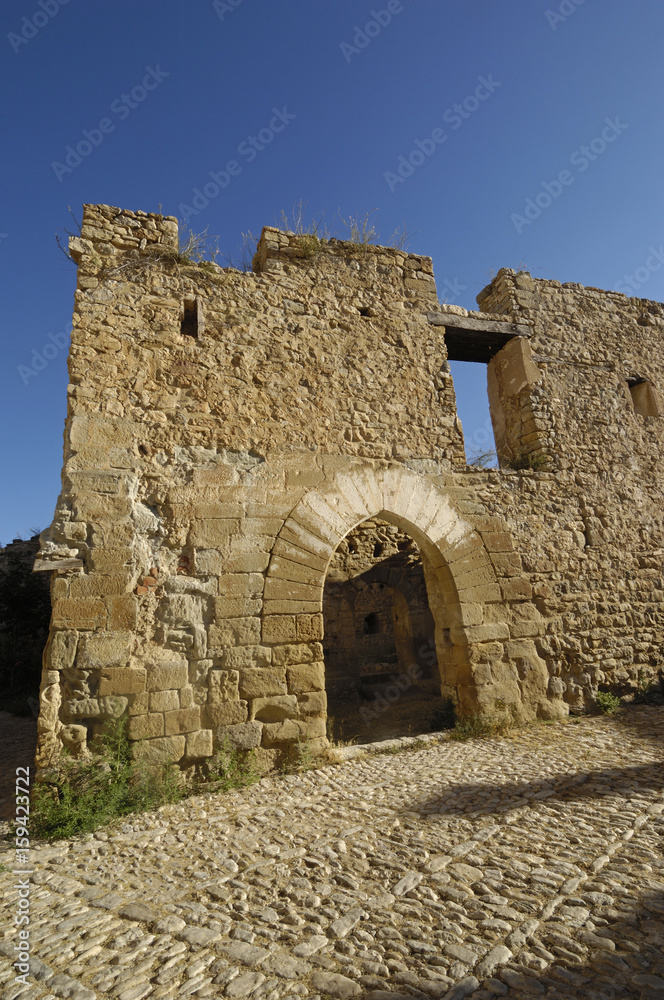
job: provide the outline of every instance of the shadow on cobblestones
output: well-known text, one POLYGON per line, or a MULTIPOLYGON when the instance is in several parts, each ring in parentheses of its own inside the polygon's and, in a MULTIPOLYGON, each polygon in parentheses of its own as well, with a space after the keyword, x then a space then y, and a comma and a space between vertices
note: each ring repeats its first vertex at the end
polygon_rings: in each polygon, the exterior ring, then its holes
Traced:
POLYGON ((558 778, 533 780, 528 782, 511 782, 499 785, 485 782, 470 783, 456 783, 445 785, 438 795, 410 807, 426 813, 438 812, 447 815, 465 815, 472 816, 498 813, 551 799, 566 803, 614 796, 640 788, 660 790, 663 784, 662 765, 658 762, 619 769, 610 769, 562 775, 558 778))
MULTIPOLYGON (((641 1000, 660 1000, 664 995, 664 884, 661 889, 638 900, 625 898, 613 905, 596 906, 592 918, 596 930, 571 935, 569 924, 555 914, 538 929, 538 938, 555 959, 538 979, 539 986, 546 998, 577 997, 586 1000, 619 1000, 623 998, 637 998, 641 1000)), ((522 985, 515 979, 509 992, 510 997, 531 996, 540 990, 529 991, 525 976, 522 985)), ((567 897, 567 906, 587 906, 587 900, 567 897)))

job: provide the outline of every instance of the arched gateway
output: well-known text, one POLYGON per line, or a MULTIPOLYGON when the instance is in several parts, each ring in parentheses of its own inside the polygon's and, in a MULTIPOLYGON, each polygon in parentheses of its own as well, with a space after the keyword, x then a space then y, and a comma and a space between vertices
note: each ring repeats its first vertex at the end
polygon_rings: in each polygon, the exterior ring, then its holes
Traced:
POLYGON ((499 580, 480 533, 455 508, 449 496, 430 480, 401 466, 372 467, 366 464, 338 473, 329 481, 304 495, 287 519, 276 540, 267 571, 264 590, 265 622, 278 621, 287 601, 289 615, 322 615, 325 582, 329 564, 340 542, 361 523, 371 518, 388 522, 413 538, 421 550, 429 607, 435 623, 435 656, 442 695, 452 700, 459 714, 510 709, 519 717, 546 712, 548 676, 532 642, 520 642, 518 663, 513 661, 509 650, 511 610, 501 591, 499 580))

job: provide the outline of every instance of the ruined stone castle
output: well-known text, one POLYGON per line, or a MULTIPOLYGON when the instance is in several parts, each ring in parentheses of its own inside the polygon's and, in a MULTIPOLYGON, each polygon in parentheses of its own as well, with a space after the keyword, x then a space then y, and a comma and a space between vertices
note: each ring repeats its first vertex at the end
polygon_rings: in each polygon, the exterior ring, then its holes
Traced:
POLYGON ((659 676, 664 658, 664 474, 664 304, 503 269, 478 296, 479 312, 438 303, 431 259, 397 250, 263 229, 251 273, 188 261, 179 251, 176 219, 90 204, 69 250, 78 264, 62 489, 52 526, 44 534, 36 569, 52 570, 52 616, 41 687, 38 764, 45 767, 62 744, 78 756, 108 719, 126 715, 135 754, 152 762, 201 763, 225 741, 256 749, 269 765, 295 745, 326 746, 327 702, 334 701, 336 714, 386 688, 451 700, 458 714, 510 712, 520 719, 557 717, 592 704, 599 688, 627 692, 659 676), (449 360, 484 362, 500 469, 468 466, 449 360))

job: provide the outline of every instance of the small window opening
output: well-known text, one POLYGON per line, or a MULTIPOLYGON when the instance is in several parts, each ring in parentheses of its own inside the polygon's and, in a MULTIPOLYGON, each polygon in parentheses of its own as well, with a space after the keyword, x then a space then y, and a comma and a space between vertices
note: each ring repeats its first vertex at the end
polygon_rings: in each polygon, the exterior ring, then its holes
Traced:
POLYGON ((384 546, 381 542, 377 542, 374 547, 373 552, 373 557, 376 558, 381 557, 384 551, 384 546))
POLYGON ((660 416, 660 409, 656 393, 651 382, 641 376, 635 375, 627 378, 627 383, 632 400, 634 411, 638 414, 644 416, 660 416))
POLYGON ((370 313, 370 311, 369 307, 359 307, 358 309, 359 315, 365 317, 369 317, 370 313))
POLYGON ((364 618, 364 634, 371 635, 380 634, 380 622, 377 614, 371 613, 364 618))
POLYGON ((180 331, 182 335, 197 338, 199 334, 199 315, 198 304, 196 300, 189 300, 185 299, 183 305, 183 313, 180 331))
POLYGON ((358 551, 358 543, 352 539, 348 541, 348 550, 350 554, 356 554, 358 551))

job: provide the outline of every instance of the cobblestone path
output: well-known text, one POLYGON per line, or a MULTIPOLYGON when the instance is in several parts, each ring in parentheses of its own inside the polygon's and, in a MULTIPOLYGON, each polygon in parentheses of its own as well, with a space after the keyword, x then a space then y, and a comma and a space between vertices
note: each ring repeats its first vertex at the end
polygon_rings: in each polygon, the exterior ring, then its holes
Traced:
MULTIPOLYGON (((31 852, 31 968, 28 988, 14 982, 16 875, 0 873, 6 918, 0 941, 0 988, 3 998, 93 1000, 94 996, 126 1000, 219 997, 277 1000, 315 997, 420 998, 664 998, 664 768, 664 708, 644 707, 605 717, 528 728, 504 737, 453 743, 434 736, 423 750, 363 755, 302 775, 266 779, 249 789, 224 796, 200 796, 80 840, 38 847, 31 852)), ((3 846, 0 860, 11 867, 15 856, 3 846)))

